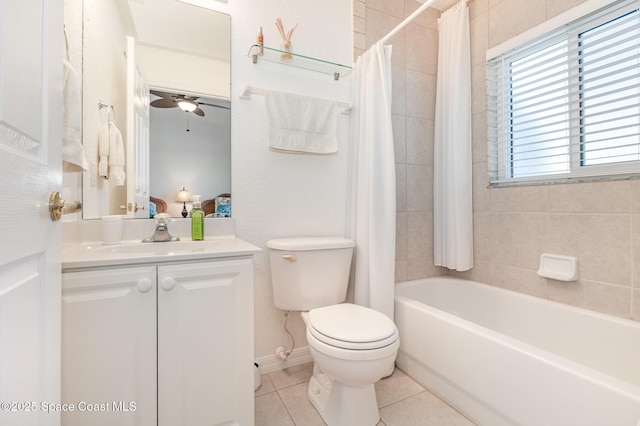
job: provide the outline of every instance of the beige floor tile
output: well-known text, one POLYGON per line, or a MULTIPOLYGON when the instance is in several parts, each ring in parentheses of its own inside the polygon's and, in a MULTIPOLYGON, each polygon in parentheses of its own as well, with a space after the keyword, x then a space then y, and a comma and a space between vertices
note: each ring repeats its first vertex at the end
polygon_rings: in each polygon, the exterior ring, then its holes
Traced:
POLYGON ((285 369, 269 373, 269 376, 276 390, 278 390, 301 383, 309 381, 313 371, 313 363, 312 362, 290 367, 285 369))
POLYGON ((384 407, 388 405, 424 391, 426 389, 416 382, 400 370, 395 369, 392 375, 382 379, 375 384, 377 402, 379 407, 384 407))
POLYGON ((296 425, 303 426, 324 426, 325 423, 320 415, 308 399, 307 394, 308 382, 304 382, 284 389, 278 392, 286 408, 293 419, 296 425))
MULTIPOLYGON (((396 369, 392 375, 376 383, 376 391, 381 419, 377 426, 473 426, 474 424, 461 414, 421 386, 403 372, 396 369)), ((255 402, 256 418, 256 426, 325 426, 322 418, 307 398, 308 380, 312 373, 313 364, 309 363, 264 375, 261 389, 256 392, 255 402)))
POLYGON ((473 426, 474 424, 458 412, 429 392, 426 391, 380 409, 381 420, 388 426, 473 426))
POLYGON ((275 388, 271 380, 268 375, 269 374, 263 374, 261 377, 261 385, 259 389, 255 391, 254 396, 258 396, 271 392, 275 391, 275 388))
POLYGON ((273 392, 255 397, 255 426, 295 426, 285 407, 276 392, 273 392))

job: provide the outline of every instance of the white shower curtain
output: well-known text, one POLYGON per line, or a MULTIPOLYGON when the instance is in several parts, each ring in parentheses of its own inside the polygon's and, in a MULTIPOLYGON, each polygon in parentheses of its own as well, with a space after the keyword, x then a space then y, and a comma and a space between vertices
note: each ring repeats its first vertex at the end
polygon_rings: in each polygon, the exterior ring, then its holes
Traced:
POLYGON ((362 55, 358 59, 354 68, 352 134, 354 169, 354 186, 355 213, 352 217, 351 233, 356 242, 354 300, 356 304, 367 306, 383 313, 393 319, 394 299, 396 203, 394 147, 391 120, 391 47, 378 42, 362 55))
POLYGON ((471 130, 471 92, 469 28, 468 9, 464 0, 442 14, 439 20, 439 44, 436 101, 434 154, 434 260, 436 265, 460 271, 471 269, 473 265, 473 232, 471 130))

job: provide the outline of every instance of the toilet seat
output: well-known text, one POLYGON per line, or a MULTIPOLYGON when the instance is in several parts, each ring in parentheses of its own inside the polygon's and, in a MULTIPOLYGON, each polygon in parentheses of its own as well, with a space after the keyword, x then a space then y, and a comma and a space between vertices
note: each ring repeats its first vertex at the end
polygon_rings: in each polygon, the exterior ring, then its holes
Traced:
POLYGON ((339 348, 357 350, 371 350, 388 346, 398 340, 398 330, 392 320, 382 313, 366 307, 346 303, 313 309, 309 311, 307 328, 310 334, 323 343, 339 348))

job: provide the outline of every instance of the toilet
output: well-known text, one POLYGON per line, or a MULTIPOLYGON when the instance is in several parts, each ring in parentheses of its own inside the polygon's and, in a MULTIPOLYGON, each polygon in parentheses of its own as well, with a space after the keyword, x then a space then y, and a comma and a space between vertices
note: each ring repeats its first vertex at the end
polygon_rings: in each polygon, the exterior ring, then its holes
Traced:
POLYGON ((269 252, 275 307, 287 311, 300 311, 306 326, 306 336, 314 366, 307 393, 309 399, 328 426, 375 426, 379 421, 374 383, 392 372, 399 345, 398 331, 392 320, 384 314, 369 308, 345 302, 353 251, 355 243, 347 238, 327 237, 323 238, 297 238, 275 239, 267 241, 269 252))

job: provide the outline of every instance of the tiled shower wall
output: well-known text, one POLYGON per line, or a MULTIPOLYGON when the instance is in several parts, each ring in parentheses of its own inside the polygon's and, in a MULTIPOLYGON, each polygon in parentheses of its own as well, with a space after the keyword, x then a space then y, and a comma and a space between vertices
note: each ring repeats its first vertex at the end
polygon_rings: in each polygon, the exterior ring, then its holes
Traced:
MULTIPOLYGON (((474 269, 457 275, 524 293, 621 317, 640 320, 640 180, 496 188, 488 189, 486 153, 485 66, 487 50, 579 4, 584 0, 471 0, 469 4, 471 36, 473 134, 474 269), (579 257, 580 280, 568 283, 544 279, 536 275, 540 253, 552 253, 579 257)), ((446 270, 433 266, 432 176, 433 130, 437 53, 437 11, 429 9, 404 31, 393 39, 393 114, 396 149, 398 204, 398 226, 396 268, 396 281, 446 274, 446 270)), ((414 0, 354 0, 354 45, 358 54, 385 34, 421 4, 414 0)))

